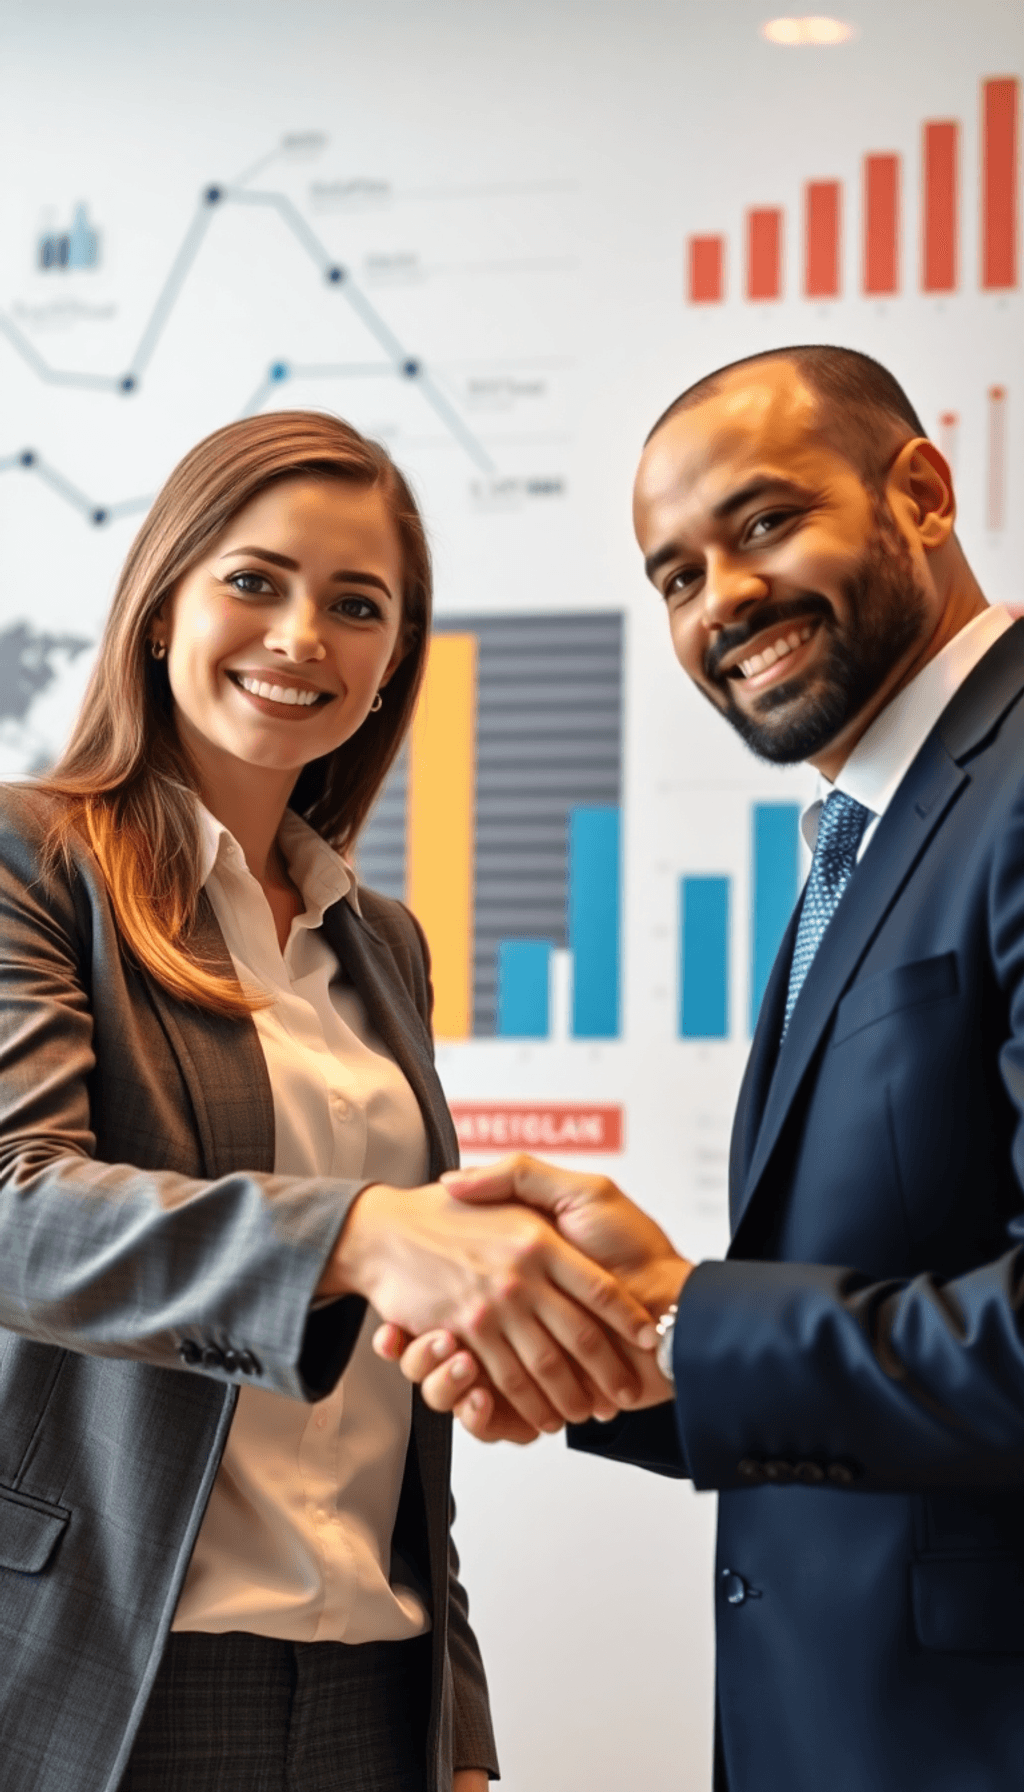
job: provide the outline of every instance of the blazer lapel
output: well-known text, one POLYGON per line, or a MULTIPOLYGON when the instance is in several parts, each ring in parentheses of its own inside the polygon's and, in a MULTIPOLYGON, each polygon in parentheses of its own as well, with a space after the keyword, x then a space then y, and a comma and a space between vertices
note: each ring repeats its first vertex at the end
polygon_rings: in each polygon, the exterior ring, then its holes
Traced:
MULTIPOLYGON (((212 1179, 241 1170, 272 1172, 274 1167, 275 1133, 273 1098, 263 1051, 252 1018, 228 1019, 176 1000, 150 977, 146 979, 150 994, 189 1091, 205 1170, 212 1179)), ((200 895, 196 920, 188 941, 197 958, 210 970, 233 977, 234 967, 205 890, 200 895)))
POLYGON ((431 1035, 396 968, 388 945, 344 899, 325 912, 323 930, 365 1004, 371 1024, 407 1078, 419 1102, 430 1141, 431 1176, 458 1163, 458 1139, 434 1065, 431 1035))
POLYGON ((885 916, 969 775, 963 764, 1019 698, 1024 684, 1024 621, 1019 621, 996 642, 953 698, 906 775, 854 875, 832 925, 827 930, 811 965, 782 1048, 777 1049, 799 906, 791 920, 768 985, 737 1110, 730 1166, 730 1198, 734 1252, 742 1252, 751 1208, 788 1115, 831 1017, 885 916))

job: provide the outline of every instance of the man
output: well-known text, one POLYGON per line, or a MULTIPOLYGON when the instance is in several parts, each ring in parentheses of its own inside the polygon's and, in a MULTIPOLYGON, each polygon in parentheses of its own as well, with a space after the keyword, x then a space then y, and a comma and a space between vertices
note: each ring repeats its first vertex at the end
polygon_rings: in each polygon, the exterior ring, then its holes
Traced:
MULTIPOLYGON (((462 1198, 526 1200, 547 1210, 565 1236, 621 1275, 661 1319, 673 1402, 579 1429, 575 1446, 679 1475, 721 1492, 717 1565, 718 1705, 716 1784, 737 1792, 1017 1792, 1024 1779, 1024 694, 1024 625, 987 606, 956 538, 950 472, 897 383, 876 363, 844 349, 784 349, 729 366, 685 392, 653 429, 636 477, 635 525, 649 575, 664 600, 676 655, 699 689, 762 758, 816 766, 825 798, 804 817, 815 859, 766 993, 736 1114, 730 1172, 733 1237, 727 1260, 691 1266, 611 1184, 521 1159, 448 1182, 462 1198)), ((477 1436, 528 1434, 516 1411, 473 1381, 473 1358, 441 1337, 412 1343, 404 1361, 432 1404, 454 1406, 477 1436)))

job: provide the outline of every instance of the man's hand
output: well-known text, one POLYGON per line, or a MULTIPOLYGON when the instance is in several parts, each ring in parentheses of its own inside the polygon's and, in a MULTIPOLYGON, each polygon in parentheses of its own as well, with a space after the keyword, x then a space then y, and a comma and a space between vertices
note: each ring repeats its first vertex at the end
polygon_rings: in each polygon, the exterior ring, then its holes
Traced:
POLYGON ((325 1297, 358 1292, 386 1319, 413 1336, 442 1326, 470 1347, 493 1388, 533 1431, 558 1429, 565 1420, 582 1420, 598 1410, 632 1405, 642 1390, 627 1354, 631 1344, 641 1359, 656 1340, 642 1301, 560 1235, 547 1219, 523 1205, 470 1204, 437 1185, 407 1191, 376 1183, 361 1192, 352 1206, 316 1293, 325 1297))
POLYGON ((452 1779, 452 1792, 488 1792, 489 1782, 489 1776, 485 1770, 465 1769, 454 1771, 452 1779))
MULTIPOLYGON (((448 1173, 442 1181, 462 1201, 489 1203, 515 1200, 533 1205, 551 1217, 563 1237, 615 1275, 657 1317, 676 1301, 692 1266, 680 1256, 660 1228, 606 1178, 564 1170, 521 1154, 481 1169, 448 1173)), ((421 1384, 424 1400, 436 1410, 455 1412, 464 1426, 482 1441, 530 1442, 539 1432, 520 1408, 513 1408, 489 1378, 484 1365, 448 1330, 414 1338, 394 1327, 382 1327, 373 1342, 380 1355, 400 1360, 404 1375, 421 1384)), ((641 1390, 629 1403, 632 1410, 671 1398, 672 1386, 662 1377, 650 1352, 628 1351, 641 1390)), ((609 1418, 611 1411, 595 1402, 596 1417, 609 1418)))

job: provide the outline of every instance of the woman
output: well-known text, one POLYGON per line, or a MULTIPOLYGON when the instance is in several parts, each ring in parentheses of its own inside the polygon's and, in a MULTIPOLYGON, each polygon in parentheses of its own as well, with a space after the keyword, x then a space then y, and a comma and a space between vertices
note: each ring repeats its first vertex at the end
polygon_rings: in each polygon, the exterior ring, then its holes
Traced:
POLYGON ((158 497, 125 565, 83 711, 61 763, 41 786, 4 791, 0 808, 0 1632, 5 1645, 0 1720, 4 1792, 427 1792, 480 1792, 496 1769, 483 1673, 448 1541, 449 1432, 370 1351, 366 1301, 413 1331, 440 1324, 471 1340, 498 1385, 536 1425, 611 1407, 629 1374, 579 1300, 634 1339, 647 1316, 529 1214, 459 1216, 442 1188, 421 1186, 456 1161, 455 1139, 431 1061, 428 966, 420 931, 402 906, 358 890, 336 847, 352 841, 399 748, 420 684, 429 623, 430 566, 421 523, 406 483, 382 451, 330 417, 283 412, 223 428, 184 459, 158 497))

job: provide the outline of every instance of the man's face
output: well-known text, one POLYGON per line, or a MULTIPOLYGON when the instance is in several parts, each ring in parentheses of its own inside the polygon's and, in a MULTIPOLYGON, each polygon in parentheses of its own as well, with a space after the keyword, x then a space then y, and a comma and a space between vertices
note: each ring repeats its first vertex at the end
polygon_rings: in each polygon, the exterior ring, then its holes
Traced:
POLYGON ((831 444, 818 425, 818 402, 788 362, 772 361, 727 375, 718 393, 666 422, 644 451, 636 483, 633 519, 650 577, 664 597, 676 655, 691 678, 759 756, 780 763, 822 759, 849 732, 859 733, 903 676, 937 621, 936 599, 915 558, 910 539, 881 495, 867 489, 856 467, 831 444))

